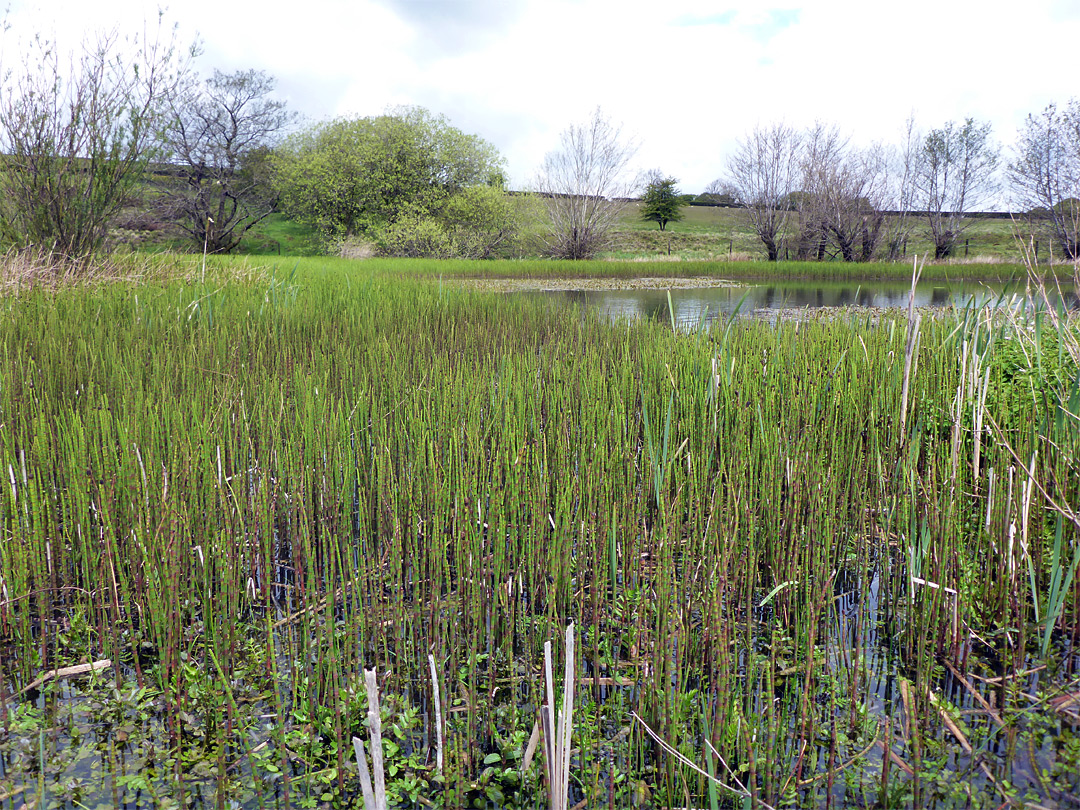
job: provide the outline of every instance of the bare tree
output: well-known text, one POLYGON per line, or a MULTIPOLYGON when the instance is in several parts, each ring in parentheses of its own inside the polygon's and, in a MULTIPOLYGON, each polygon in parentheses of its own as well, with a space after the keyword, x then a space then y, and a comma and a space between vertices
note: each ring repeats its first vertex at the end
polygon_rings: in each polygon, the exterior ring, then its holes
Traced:
POLYGON ((922 136, 917 127, 914 116, 910 115, 906 121, 899 147, 887 147, 884 152, 884 169, 886 173, 883 205, 893 212, 884 220, 882 237, 889 260, 896 261, 906 252, 907 241, 915 226, 915 215, 916 198, 915 175, 922 143, 922 136))
POLYGON ((816 209, 822 230, 830 247, 845 261, 872 261, 880 242, 885 220, 886 183, 887 179, 885 150, 880 146, 875 145, 864 149, 850 150, 838 159, 824 165, 816 184, 816 209))
POLYGON ((790 212, 789 194, 797 190, 801 136, 791 127, 781 123, 765 127, 757 127, 745 139, 738 142, 735 153, 729 157, 727 164, 728 182, 737 192, 737 196, 744 204, 752 226, 763 243, 769 260, 774 261, 780 257, 790 212))
POLYGON ((583 125, 572 125, 561 134, 561 147, 546 156, 535 184, 536 190, 547 204, 548 220, 544 237, 547 252, 552 256, 569 259, 585 259, 594 256, 608 244, 611 229, 620 212, 624 209, 633 190, 633 184, 625 179, 626 171, 636 151, 636 145, 624 137, 619 126, 613 125, 597 107, 590 121, 583 125))
POLYGON ((162 38, 159 19, 157 38, 121 38, 114 31, 83 47, 82 54, 64 59, 52 42, 38 36, 20 68, 0 78, 0 240, 20 248, 34 247, 59 264, 79 263, 103 245, 110 221, 127 201, 150 158, 167 103, 182 82, 189 61, 176 47, 175 36, 162 38))
POLYGON ((880 146, 858 149, 851 146, 847 137, 836 126, 819 122, 802 134, 799 155, 800 177, 798 190, 788 196, 788 207, 795 213, 797 224, 795 231, 795 256, 801 260, 821 260, 838 257, 849 262, 871 260, 875 255, 883 227, 886 177, 884 153, 880 146))
POLYGON ((217 70, 201 87, 194 87, 171 105, 171 114, 165 132, 165 145, 176 176, 167 171, 158 185, 168 208, 195 243, 211 253, 228 252, 238 245, 245 232, 272 212, 275 202, 268 183, 263 182, 257 169, 259 160, 296 117, 282 101, 271 98, 276 81, 264 71, 248 70, 225 75, 217 70))
POLYGON ((885 234, 885 225, 888 219, 890 154, 888 147, 877 143, 860 152, 858 159, 861 165, 860 175, 863 179, 856 191, 855 198, 858 202, 855 214, 858 221, 861 254, 859 261, 870 261, 876 257, 885 234))
POLYGON ((698 197, 699 201, 709 204, 731 207, 741 205, 738 189, 727 178, 719 178, 710 182, 698 197))
POLYGON ((799 154, 800 181, 798 190, 789 197, 789 207, 797 213, 796 256, 799 260, 824 260, 828 251, 830 236, 830 224, 837 221, 838 208, 845 205, 843 198, 848 180, 845 164, 848 153, 848 140, 836 126, 818 122, 803 134, 799 154))
POLYGON ((935 260, 950 256, 960 236, 971 224, 969 213, 990 201, 998 191, 995 173, 998 163, 998 150, 991 140, 991 125, 968 118, 961 126, 952 121, 926 135, 918 155, 914 182, 920 207, 926 211, 930 233, 935 246, 935 260))
POLYGON ((1008 172, 1014 197, 1018 205, 1046 224, 1051 236, 1058 242, 1065 257, 1071 260, 1080 259, 1080 102, 1073 98, 1063 111, 1051 104, 1038 116, 1029 115, 1019 134, 1015 150, 1016 158, 1009 166, 1008 172))

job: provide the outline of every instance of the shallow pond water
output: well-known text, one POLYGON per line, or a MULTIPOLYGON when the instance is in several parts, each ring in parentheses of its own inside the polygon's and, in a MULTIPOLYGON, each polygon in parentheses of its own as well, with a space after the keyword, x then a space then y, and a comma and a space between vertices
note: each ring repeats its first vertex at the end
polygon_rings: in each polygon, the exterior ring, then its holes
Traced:
MULTIPOLYGON (((722 282, 712 286, 664 286, 664 280, 657 279, 654 287, 627 289, 572 289, 568 288, 536 290, 526 293, 596 308, 611 319, 652 319, 669 322, 672 316, 669 306, 674 309, 674 320, 682 328, 693 328, 721 317, 728 318, 736 314, 769 318, 782 317, 784 313, 842 308, 886 309, 908 307, 911 283, 903 281, 806 281, 722 282)), ((936 280, 922 282, 916 287, 915 300, 916 307, 936 309, 993 303, 1006 300, 1022 300, 1028 296, 1023 287, 993 282, 944 282, 936 280)), ((1067 308, 1075 309, 1080 303, 1075 286, 1069 283, 1060 290, 1067 308)))

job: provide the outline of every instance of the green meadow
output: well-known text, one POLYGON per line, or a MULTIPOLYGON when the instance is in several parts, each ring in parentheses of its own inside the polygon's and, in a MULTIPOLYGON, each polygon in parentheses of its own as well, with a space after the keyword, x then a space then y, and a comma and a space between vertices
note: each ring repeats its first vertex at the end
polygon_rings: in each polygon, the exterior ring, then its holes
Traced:
MULTIPOLYGON (((709 206, 687 206, 681 209, 683 220, 669 223, 662 233, 655 223, 641 220, 641 202, 633 202, 624 209, 614 231, 609 257, 628 259, 655 259, 660 257, 700 261, 749 260, 758 262, 766 256, 761 242, 751 226, 745 209, 709 206)), ((1040 237, 1026 218, 1019 214, 1016 218, 981 217, 971 220, 959 244, 955 258, 948 262, 955 268, 987 263, 1016 263, 1022 261, 1022 244, 1033 245, 1040 237)), ((908 240, 904 264, 916 255, 933 255, 933 245, 925 231, 925 218, 911 215, 912 231, 908 240)), ((1049 258, 1050 243, 1042 236, 1039 255, 1042 262, 1049 258)), ((830 261, 823 264, 830 265, 842 262, 830 261)))
MULTIPOLYGON (((609 248, 600 258, 609 262, 673 261, 688 265, 702 264, 753 265, 757 274, 765 272, 764 250, 743 209, 711 206, 687 206, 682 209, 683 219, 669 224, 662 233, 655 223, 641 220, 639 202, 632 202, 621 213, 612 231, 609 248)), ((1019 269, 1024 259, 1022 245, 1032 246, 1040 241, 1039 260, 1044 264, 1050 257, 1050 244, 1024 219, 984 217, 972 220, 954 259, 939 265, 927 265, 927 271, 975 276, 1004 272, 994 264, 1019 269)), ((328 252, 315 230, 276 212, 250 229, 238 249, 240 254, 264 257, 313 257, 328 252)), ((878 262, 874 267, 891 269, 893 276, 909 272, 911 258, 934 252, 922 219, 916 217, 903 262, 878 262)), ((804 275, 861 274, 867 265, 843 267, 841 261, 805 262, 778 262, 779 266, 793 265, 804 275)), ((192 248, 166 229, 141 235, 133 242, 139 250, 182 250, 192 248)), ((523 258, 549 264, 559 263, 536 259, 540 252, 523 245, 523 258)))
MULTIPOLYGON (((364 807, 352 738, 371 735, 364 669, 377 670, 386 786, 391 807, 522 808, 554 806, 541 733, 545 641, 561 677, 567 626, 577 649, 567 686, 574 685, 568 807, 1066 807, 1080 794, 1080 404, 1080 335, 1068 314, 1050 307, 812 317, 772 324, 737 318, 686 334, 654 321, 608 323, 593 312, 465 288, 460 278, 645 274, 636 262, 451 262, 250 257, 236 259, 160 257, 94 284, 8 286, 0 296, 0 808, 195 807, 364 807)), ((647 266, 651 276, 799 274, 788 265, 671 262, 647 266)))

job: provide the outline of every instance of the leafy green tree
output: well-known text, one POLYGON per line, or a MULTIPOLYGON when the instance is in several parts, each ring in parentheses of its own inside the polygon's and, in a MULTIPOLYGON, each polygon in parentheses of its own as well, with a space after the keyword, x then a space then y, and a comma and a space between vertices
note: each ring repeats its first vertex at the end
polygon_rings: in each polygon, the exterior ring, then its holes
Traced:
POLYGON ((530 195, 513 195, 489 186, 472 186, 449 198, 441 213, 441 217, 453 235, 456 255, 462 258, 486 259, 510 256, 520 254, 522 242, 529 238, 531 224, 539 220, 542 212, 538 208, 538 200, 530 195))
POLYGON ((455 248, 452 236, 443 222, 429 215, 420 207, 411 207, 401 211, 395 221, 379 233, 376 239, 376 247, 379 254, 397 257, 445 259, 455 257, 455 248))
POLYGON ((425 211, 417 207, 409 207, 375 237, 375 249, 380 255, 406 257, 487 259, 520 255, 523 243, 530 237, 530 224, 540 219, 535 198, 527 195, 512 195, 491 186, 477 185, 468 187, 449 197, 438 211, 425 211))
POLYGON ((642 197, 641 215, 643 220, 657 222, 661 231, 666 230, 666 225, 670 222, 677 222, 683 218, 682 207, 688 203, 679 190, 675 178, 662 176, 659 171, 654 171, 649 175, 642 197))
POLYGON ((103 245, 112 219, 131 198, 156 148, 158 132, 169 103, 183 83, 190 55, 177 47, 175 38, 162 37, 159 29, 157 38, 134 39, 108 35, 86 44, 80 57, 65 58, 47 39, 36 38, 20 68, 0 73, 0 242, 41 252, 50 262, 67 266, 80 264, 103 245))
POLYGON ((453 127, 445 117, 417 107, 395 109, 384 115, 355 119, 341 119, 317 125, 288 138, 274 154, 275 184, 285 212, 319 230, 327 239, 354 236, 374 238, 406 214, 410 221, 435 216, 448 198, 474 185, 501 187, 504 180, 503 160, 494 147, 479 137, 453 127))

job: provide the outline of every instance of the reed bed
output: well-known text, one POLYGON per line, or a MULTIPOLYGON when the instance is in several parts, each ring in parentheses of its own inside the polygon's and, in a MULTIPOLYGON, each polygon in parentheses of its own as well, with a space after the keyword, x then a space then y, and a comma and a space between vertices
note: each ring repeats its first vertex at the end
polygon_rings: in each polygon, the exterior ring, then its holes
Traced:
POLYGON ((687 335, 659 323, 607 324, 590 313, 410 279, 443 272, 410 265, 396 279, 382 266, 326 264, 273 270, 230 283, 190 281, 27 292, 0 299, 0 802, 66 806, 129 802, 153 805, 364 806, 351 737, 368 739, 365 669, 378 672, 388 802, 393 806, 546 807, 551 788, 534 760, 546 644, 575 628, 572 748, 560 743, 569 806, 632 806, 1002 805, 1033 794, 1048 803, 1077 795, 1080 598, 1077 504, 1080 397, 1075 330, 1064 313, 975 310, 920 321, 896 317, 725 323, 687 335), (89 684, 41 674, 106 659, 89 684))
MULTIPOLYGON (((855 280, 910 280, 910 262, 845 263, 839 262, 684 260, 597 260, 568 262, 555 260, 447 260, 435 262, 422 259, 366 259, 363 272, 388 278, 445 279, 566 279, 589 278, 603 279, 674 278, 708 278, 762 280, 774 279, 855 280)), ((1028 268, 1023 263, 927 264, 922 277, 927 280, 981 280, 1001 282, 1028 278, 1028 268)), ((338 260, 342 268, 349 267, 349 260, 338 260)), ((1039 267, 1040 272, 1052 273, 1052 269, 1039 267)))

